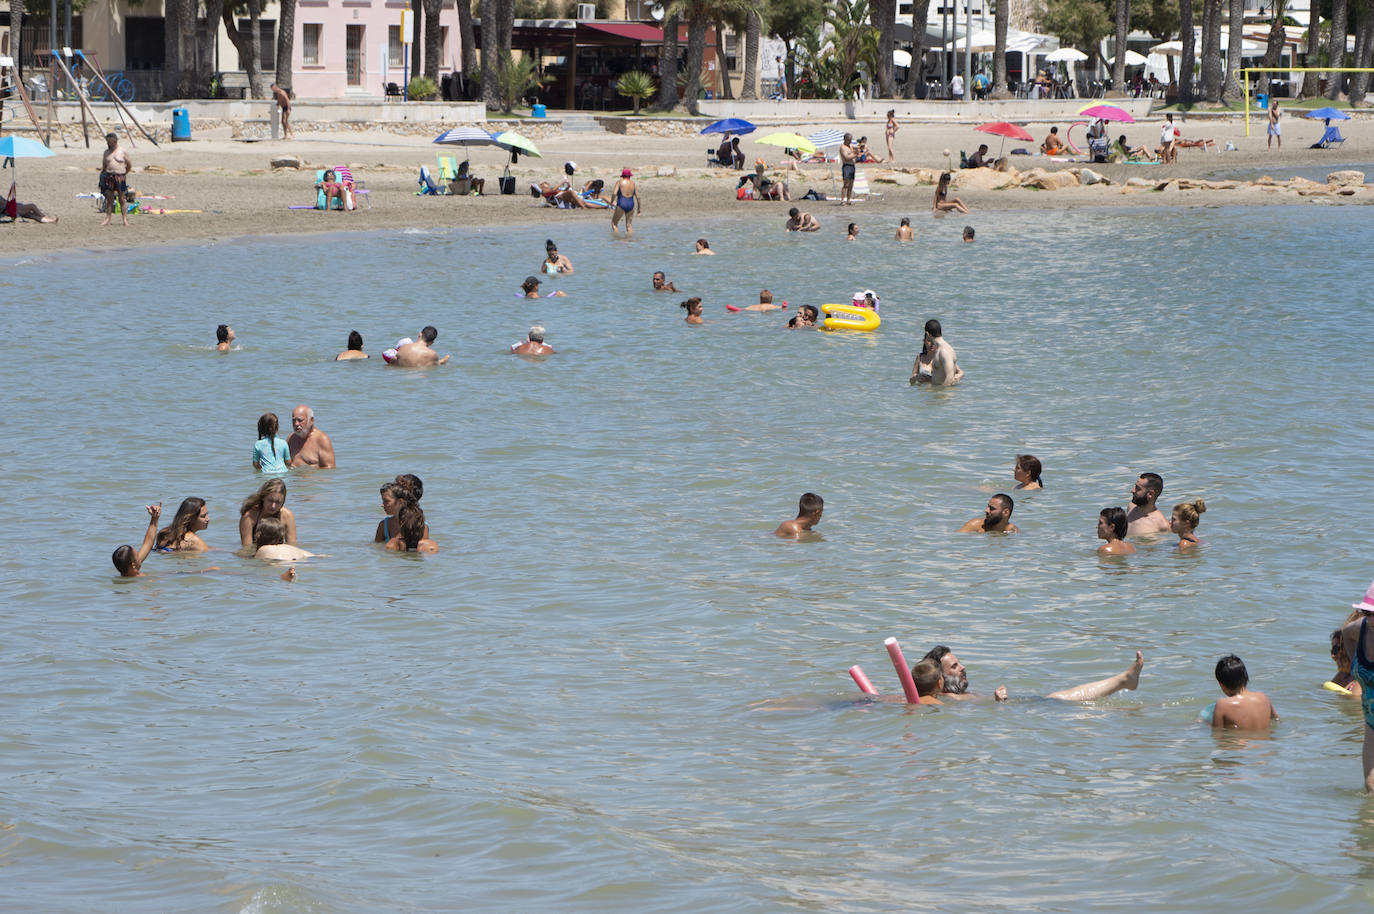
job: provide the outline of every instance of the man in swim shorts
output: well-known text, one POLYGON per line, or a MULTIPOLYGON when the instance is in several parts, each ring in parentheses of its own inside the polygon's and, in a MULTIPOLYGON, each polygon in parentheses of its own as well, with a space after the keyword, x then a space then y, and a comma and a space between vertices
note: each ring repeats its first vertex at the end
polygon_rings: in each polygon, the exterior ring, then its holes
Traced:
POLYGON ((437 329, 432 326, 426 326, 420 331, 419 340, 397 347, 395 357, 390 360, 389 365, 404 368, 418 368, 446 364, 450 356, 439 357, 436 351, 431 348, 433 342, 437 337, 437 329))
POLYGON ((1215 676, 1225 696, 1215 703, 1212 718, 1212 729, 1267 730, 1273 721, 1278 720, 1278 715, 1265 693, 1248 690, 1248 673, 1242 660, 1232 653, 1220 659, 1215 667, 1215 676))
POLYGON ((1064 146, 1058 135, 1058 126, 1052 126, 1049 133, 1044 141, 1041 145, 1041 151, 1046 155, 1052 156, 1061 154, 1064 150, 1064 146))
POLYGON ((99 185, 105 200, 105 218, 101 225, 110 225, 117 197, 121 202, 121 214, 123 225, 127 226, 128 205, 123 203, 127 187, 127 176, 133 166, 127 152, 120 147, 117 133, 111 132, 106 135, 107 147, 102 156, 102 168, 99 185))
POLYGON ((976 152, 968 157, 967 168, 976 168, 987 167, 991 164, 987 161, 987 157, 989 150, 988 144, 980 144, 976 152))
POLYGON ((315 426, 313 409, 303 404, 295 408, 292 413, 292 422, 293 432, 287 441, 291 457, 288 465, 292 468, 311 466, 323 469, 336 467, 335 454, 330 437, 315 426))
POLYGON ((1131 505, 1127 511, 1127 537, 1134 537, 1167 532, 1171 529, 1168 519, 1155 505, 1156 499, 1162 494, 1163 484, 1162 477, 1153 473, 1143 473, 1138 478, 1131 491, 1131 505))
POLYGON ((632 234, 632 218, 641 208, 636 183, 629 168, 625 168, 612 191, 612 225, 613 235, 618 233, 619 220, 624 217, 627 236, 632 234))
POLYGON ((554 348, 544 342, 546 331, 542 325, 534 325, 528 330, 526 342, 512 345, 511 350, 513 354, 525 356, 542 356, 554 353, 554 348))
POLYGON ((803 539, 821 519, 824 504, 822 498, 818 495, 809 492, 803 494, 799 500, 798 515, 795 519, 783 522, 774 532, 774 536, 797 540, 803 539))
POLYGON ((804 232, 813 232, 818 231, 820 227, 819 222, 809 213, 801 212, 798 208, 794 207, 789 210, 789 217, 785 225, 785 232, 799 231, 804 232))
POLYGON ((1281 137, 1279 104, 1276 99, 1270 97, 1268 104, 1267 149, 1272 148, 1273 141, 1277 138, 1280 153, 1282 142, 1281 137))
MULTIPOLYGON (((1123 672, 1102 680, 1086 683, 1051 693, 1048 698, 1067 701, 1089 701, 1108 696, 1118 691, 1136 689, 1144 662, 1142 653, 1137 650, 1135 661, 1123 672)), ((942 675, 942 698, 976 698, 967 693, 968 682, 965 669, 948 646, 938 645, 925 655, 923 660, 934 660, 940 664, 942 675)), ((994 699, 998 701, 1008 701, 1008 694, 1004 684, 995 690, 994 699)))
POLYGON ((856 174, 856 165, 858 154, 853 143, 852 133, 845 132, 839 152, 842 165, 842 176, 841 205, 853 204, 853 186, 856 174))
POLYGON ((1013 500, 1009 495, 999 493, 989 499, 984 517, 971 519, 961 527, 959 532, 1009 533, 1018 533, 1020 529, 1009 521, 1015 506, 1013 500))
POLYGON ((284 139, 290 140, 295 138, 290 124, 291 100, 288 92, 273 82, 269 88, 280 109, 280 121, 283 132, 284 139))

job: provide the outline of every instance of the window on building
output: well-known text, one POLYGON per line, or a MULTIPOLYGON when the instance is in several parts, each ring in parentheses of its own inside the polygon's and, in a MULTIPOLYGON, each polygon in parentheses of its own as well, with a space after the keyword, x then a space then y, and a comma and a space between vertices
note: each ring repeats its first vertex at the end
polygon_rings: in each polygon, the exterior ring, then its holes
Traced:
MULTIPOLYGON (((259 40, 260 70, 265 73, 274 72, 276 68, 276 20, 259 19, 259 40)), ((251 34, 251 20, 242 18, 237 20, 237 30, 245 37, 251 34)), ((240 56, 238 69, 245 70, 241 56, 240 56)))
POLYGON ((737 60, 739 45, 739 39, 737 35, 731 32, 727 32, 724 36, 724 48, 726 60, 726 70, 733 71, 738 69, 738 64, 737 60))
POLYGON ((449 26, 441 26, 440 31, 439 52, 441 69, 448 69, 449 53, 449 26))
POLYGON ((303 46, 302 51, 302 65, 319 65, 321 61, 321 46, 322 24, 316 23, 304 23, 302 31, 303 46))
POLYGON ((400 25, 392 25, 388 27, 389 67, 404 68, 405 60, 400 25))
POLYGON ((655 4, 653 0, 626 0, 625 13, 626 20, 648 20, 652 19, 652 10, 655 4))
POLYGON ((164 19, 160 17, 136 17, 130 16, 125 19, 125 70, 160 70, 163 66, 165 58, 164 33, 164 19))

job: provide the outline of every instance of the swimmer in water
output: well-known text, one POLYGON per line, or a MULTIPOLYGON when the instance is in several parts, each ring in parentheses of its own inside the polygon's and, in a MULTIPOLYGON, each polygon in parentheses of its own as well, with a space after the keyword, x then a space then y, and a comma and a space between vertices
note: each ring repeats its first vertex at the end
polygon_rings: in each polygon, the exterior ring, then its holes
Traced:
POLYGON ((847 231, 846 241, 858 241, 859 228, 857 224, 852 222, 848 224, 847 231))
POLYGON ((747 311, 764 312, 776 310, 785 310, 788 304, 777 305, 773 303, 773 294, 767 289, 762 289, 759 294, 759 303, 743 307, 727 306, 727 310, 738 311, 747 311))
POLYGON ((1131 507, 1127 510, 1128 535, 1133 538, 1145 535, 1165 532, 1170 529, 1169 521, 1156 506, 1155 502, 1162 493, 1163 485, 1162 477, 1153 473, 1142 473, 1138 478, 1131 491, 1131 507))
POLYGON ((188 497, 182 502, 169 526, 158 533, 156 540, 156 547, 159 552, 194 551, 204 551, 210 548, 197 534, 208 527, 209 521, 208 507, 203 499, 196 497, 188 497))
POLYGON ((112 562, 121 576, 128 577, 144 576, 140 566, 152 551, 158 532, 157 527, 161 510, 161 501, 156 505, 145 505, 149 519, 142 543, 136 551, 131 545, 122 545, 112 553, 112 562))
POLYGON ((1231 729, 1250 731, 1267 730, 1279 717, 1266 694, 1248 689, 1248 673, 1242 660, 1232 653, 1220 659, 1215 668, 1216 679, 1225 697, 1216 702, 1213 712, 1211 725, 1214 730, 1231 729))
POLYGON ((819 309, 811 305, 801 305, 797 314, 792 317, 788 322, 786 326, 789 328, 814 328, 820 316, 819 309))
POLYGON ((943 677, 940 663, 930 659, 923 659, 915 664, 911 670, 913 682, 920 697, 919 704, 924 705, 943 705, 937 696, 941 693, 941 685, 943 677))
POLYGON ((408 496, 408 492, 399 483, 389 482, 380 487, 381 502, 385 517, 378 522, 374 537, 374 543, 384 543, 390 540, 397 528, 394 519, 403 502, 408 496))
POLYGON ((687 315, 684 321, 689 324, 701 324, 705 322, 702 317, 703 307, 700 297, 692 297, 687 300, 680 303, 680 307, 687 311, 687 315))
POLYGON ((698 239, 695 244, 695 249, 694 253, 698 255, 715 255, 716 251, 711 250, 707 239, 703 237, 698 239))
POLYGON ((813 493, 807 492, 799 498, 798 516, 794 519, 783 522, 774 532, 776 537, 798 540, 805 538, 820 521, 823 511, 824 503, 821 497, 813 493))
POLYGON ((1181 503, 1174 506, 1170 520, 1170 530, 1180 537, 1178 548, 1182 550, 1190 549, 1200 545, 1200 541, 1194 534, 1200 520, 1200 515, 1207 510, 1204 501, 1200 498, 1190 502, 1181 503))
POLYGON ((254 525, 253 532, 254 558, 277 561, 293 561, 313 556, 313 554, 294 545, 286 544, 286 527, 278 517, 263 517, 254 525))
POLYGON ((1014 502, 1011 496, 999 493, 989 499, 984 517, 971 519, 961 527, 959 532, 1008 533, 1018 533, 1020 529, 1009 521, 1014 509, 1014 502))
MULTIPOLYGON (((531 275, 526 278, 522 284, 521 289, 521 297, 529 299, 537 299, 541 297, 540 290, 541 281, 538 277, 531 275)), ((566 293, 561 290, 550 293, 547 297, 565 297, 566 293)))
POLYGON ((962 233, 962 241, 965 243, 973 243, 975 240, 975 229, 971 226, 965 226, 962 233))
POLYGON ((546 242, 546 259, 541 267, 542 271, 551 275, 556 274, 571 274, 575 271, 570 261, 565 255, 561 255, 553 241, 549 238, 546 242))
MULTIPOLYGON (((1105 679, 1074 686, 1051 693, 1047 698, 1066 701, 1090 701, 1105 697, 1122 690, 1133 690, 1138 687, 1139 677, 1144 665, 1143 654, 1137 650, 1134 663, 1123 672, 1105 679)), ((933 660, 940 664, 942 676, 940 697, 947 699, 971 699, 979 697, 968 693, 968 678, 965 668, 948 646, 938 645, 928 652, 923 659, 933 660)), ((995 690, 993 696, 996 701, 1007 701, 1009 697, 1004 684, 995 690)))
POLYGON ((942 327, 938 320, 932 318, 926 322, 923 344, 923 353, 914 364, 910 383, 930 383, 936 385, 955 385, 964 377, 964 372, 957 362, 957 353, 942 335, 942 327), (923 363, 922 359, 927 349, 930 353, 929 361, 923 363))
POLYGON ((513 354, 524 356, 544 356, 554 353, 554 348, 544 342, 546 331, 544 327, 536 324, 528 329, 526 341, 512 345, 511 350, 513 354))
POLYGON ((1041 463, 1034 455, 1025 454, 1016 456, 1014 467, 1014 478, 1018 484, 1015 488, 1019 490, 1036 490, 1044 488, 1041 478, 1042 467, 1041 463))
POLYGON ((437 543, 428 538, 428 528, 423 511, 414 501, 407 501, 400 508, 397 514, 398 531, 385 545, 386 550, 409 552, 434 553, 438 551, 437 543))
POLYGON ((420 368, 446 364, 450 358, 449 353, 440 358, 432 346, 438 335, 437 329, 432 326, 426 326, 419 332, 419 339, 406 344, 397 346, 395 354, 387 364, 392 367, 405 368, 420 368))
POLYGON ((801 212, 798 208, 794 207, 789 210, 788 219, 785 224, 785 232, 815 232, 819 230, 821 224, 809 213, 801 212))
POLYGON ((1112 507, 1101 510, 1097 525, 1097 537, 1106 542, 1096 550, 1099 555, 1128 555, 1136 552, 1135 548, 1123 539, 1127 529, 1124 510, 1118 507, 1112 507))
MULTIPOLYGON (((1331 676, 1330 682, 1343 688, 1349 693, 1343 696, 1358 699, 1362 698, 1363 687, 1358 678, 1354 676, 1352 659, 1345 646, 1342 627, 1332 632, 1330 638, 1330 655, 1337 668, 1336 673, 1331 676)), ((1344 624, 1360 619, 1360 612, 1351 613, 1344 624)))
POLYGON ((366 359, 370 356, 363 351, 363 339, 361 335, 358 331, 354 330, 348 335, 347 349, 337 355, 335 360, 349 360, 366 359))
POLYGON ((217 344, 216 349, 219 351, 229 351, 236 336, 232 328, 228 325, 218 325, 216 333, 217 337, 217 344))
POLYGON ((1374 794, 1374 661, 1374 632, 1370 631, 1368 623, 1374 612, 1374 584, 1372 584, 1360 603, 1351 604, 1358 616, 1342 628, 1342 639, 1346 653, 1353 660, 1351 671, 1362 687, 1361 707, 1365 722, 1362 755, 1365 791, 1374 794))
POLYGON ((656 271, 652 277, 653 290, 660 292, 681 292, 672 282, 667 281, 665 273, 661 271, 656 271))
POLYGON ((246 548, 254 544, 253 531, 260 520, 268 517, 278 519, 285 529, 285 542, 294 546, 296 539, 296 530, 294 516, 290 509, 284 507, 287 491, 285 483, 279 478, 266 480, 257 492, 247 498, 241 505, 240 532, 242 548, 246 548))
POLYGON ((893 239, 902 242, 908 242, 914 240, 914 233, 910 223, 910 217, 902 217, 893 239))

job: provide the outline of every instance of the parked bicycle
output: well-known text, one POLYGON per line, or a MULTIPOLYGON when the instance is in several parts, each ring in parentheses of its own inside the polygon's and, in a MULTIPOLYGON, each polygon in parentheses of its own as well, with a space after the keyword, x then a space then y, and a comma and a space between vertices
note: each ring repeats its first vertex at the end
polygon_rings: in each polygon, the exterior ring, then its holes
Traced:
MULTIPOLYGON (((117 97, 127 104, 134 101, 136 92, 133 82, 120 71, 106 75, 106 81, 117 97)), ((105 86, 98 81, 90 85, 88 96, 94 101, 103 101, 108 100, 108 94, 105 86)))

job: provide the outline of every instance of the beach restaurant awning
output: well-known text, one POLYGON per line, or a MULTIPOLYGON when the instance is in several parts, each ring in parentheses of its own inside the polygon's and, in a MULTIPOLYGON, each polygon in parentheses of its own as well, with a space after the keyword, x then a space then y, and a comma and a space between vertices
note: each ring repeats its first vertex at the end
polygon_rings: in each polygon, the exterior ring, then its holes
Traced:
POLYGON ((582 21, 578 23, 578 30, 590 29, 633 42, 644 44, 662 44, 664 39, 662 29, 639 23, 617 23, 582 21))

